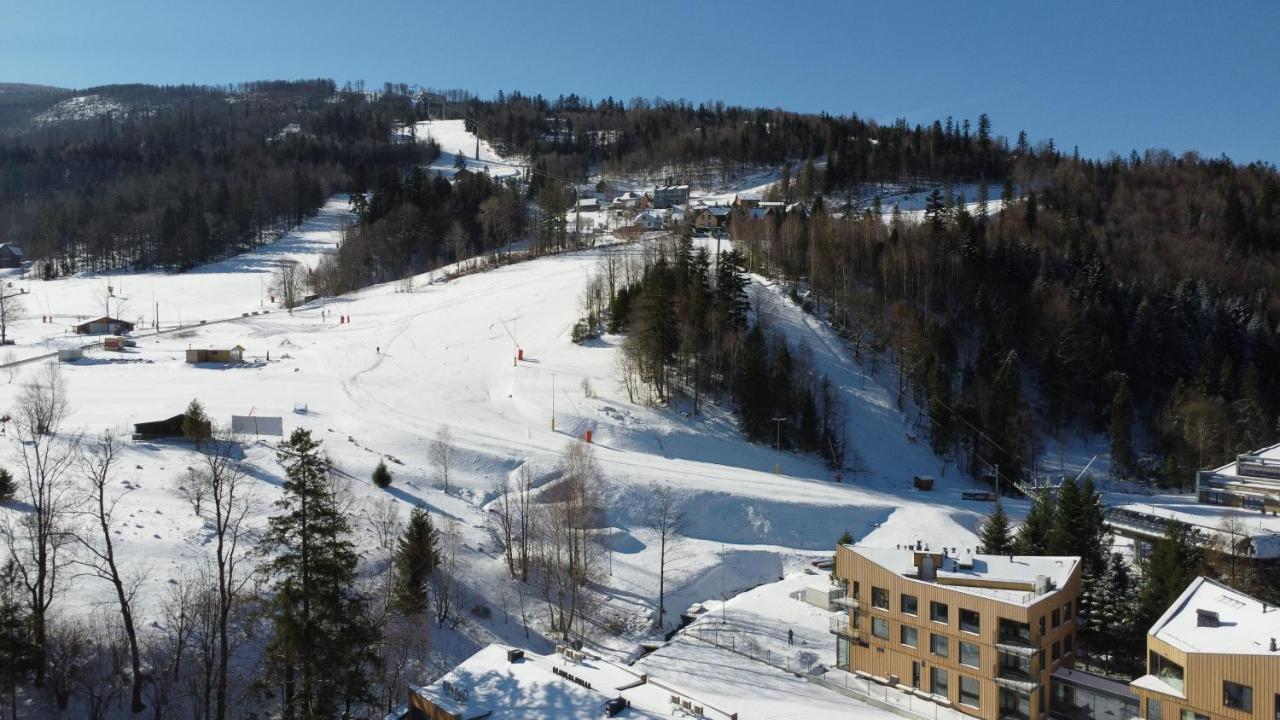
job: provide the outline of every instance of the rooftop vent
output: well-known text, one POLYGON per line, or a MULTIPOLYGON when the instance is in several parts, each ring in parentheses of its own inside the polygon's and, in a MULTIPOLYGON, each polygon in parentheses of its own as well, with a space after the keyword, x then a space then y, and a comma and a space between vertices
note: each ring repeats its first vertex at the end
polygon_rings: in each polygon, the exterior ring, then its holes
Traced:
POLYGON ((1034 595, 1041 595, 1047 593, 1051 589, 1052 585, 1049 577, 1045 575, 1036 575, 1034 583, 1034 595))
POLYGON ((1198 627, 1220 627, 1220 619, 1217 612, 1201 609, 1197 609, 1196 614, 1198 627))
POLYGON ((520 661, 524 658, 524 652, 522 649, 514 648, 512 649, 508 649, 507 654, 507 660, 512 663, 520 661))
POLYGON ((1280 650, 1277 645, 1277 640, 1274 636, 1270 640, 1270 652, 1276 652, 1280 650))

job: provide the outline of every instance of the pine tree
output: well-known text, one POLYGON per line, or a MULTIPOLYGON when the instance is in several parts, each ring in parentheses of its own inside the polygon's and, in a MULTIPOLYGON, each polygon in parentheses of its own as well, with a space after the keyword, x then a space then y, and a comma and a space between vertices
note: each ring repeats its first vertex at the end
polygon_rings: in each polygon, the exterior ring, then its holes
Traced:
POLYGON ((0 467, 0 502, 4 502, 12 500, 16 495, 17 489, 17 485, 11 473, 6 469, 0 467))
POLYGON ((1053 555, 1070 556, 1079 554, 1079 545, 1087 539, 1080 536, 1082 517, 1079 488, 1072 478, 1061 483, 1056 495, 1056 509, 1053 515, 1053 523, 1048 538, 1047 553, 1053 555))
POLYGON ((994 464, 998 466, 1003 477, 1016 480, 1022 478, 1023 450, 1023 420, 1024 408, 1021 396, 1021 383, 1020 364, 1016 351, 1010 351, 1001 362, 994 379, 988 413, 988 433, 992 439, 991 457, 994 464))
POLYGON ((14 710, 18 706, 17 691, 34 674, 41 655, 32 630, 32 618, 23 601, 16 564, 11 558, 0 570, 0 697, 7 695, 14 710))
POLYGON ((930 365, 927 379, 929 416, 932 420, 931 431, 931 444, 935 454, 944 455, 950 451, 952 443, 952 421, 950 408, 951 400, 951 380, 942 362, 936 358, 930 365))
POLYGON ((1133 408, 1127 377, 1121 376, 1118 386, 1111 402, 1109 435, 1110 441, 1112 473, 1123 477, 1133 472, 1134 456, 1132 440, 1133 408))
POLYGON ((767 353, 763 333, 759 325, 754 325, 747 334, 742 346, 739 375, 736 390, 743 431, 751 440, 760 441, 770 438, 769 430, 772 402, 767 353))
POLYGON ((1167 524, 1164 536, 1155 542, 1154 546, 1142 569, 1142 588, 1139 595, 1135 621, 1141 629, 1149 628, 1179 596, 1202 570, 1204 554, 1197 532, 1186 524, 1171 519, 1167 524))
POLYGON ((182 429, 184 437, 193 442, 198 446, 211 437, 212 425, 202 405, 197 399, 193 399, 189 404, 183 416, 182 429))
POLYGON ((275 594, 271 613, 274 631, 268 647, 275 676, 283 685, 283 718, 304 720, 339 716, 369 699, 368 676, 378 632, 367 617, 366 599, 356 589, 357 556, 349 521, 339 507, 330 485, 331 464, 307 429, 296 429, 278 451, 278 460, 285 469, 284 496, 274 504, 281 514, 269 518, 263 553, 273 557, 266 566, 273 581, 275 594))
POLYGON ((386 488, 390 486, 392 482, 392 474, 388 469, 384 461, 380 460, 374 470, 371 477, 373 484, 379 488, 386 488))
POLYGON ((397 573, 396 603, 404 614, 424 613, 428 606, 427 580, 439 562, 438 533, 429 513, 424 508, 414 508, 411 515, 403 537, 398 540, 395 560, 397 573))
POLYGON ((1014 539, 1008 516, 998 499, 992 513, 983 524, 979 533, 980 552, 993 555, 1004 555, 1013 552, 1014 544, 1014 539))
POLYGON ((1054 525, 1054 512, 1053 503, 1047 493, 1041 491, 1033 500, 1024 523, 1018 529, 1014 546, 1016 554, 1033 556, 1048 555, 1050 535, 1054 525))

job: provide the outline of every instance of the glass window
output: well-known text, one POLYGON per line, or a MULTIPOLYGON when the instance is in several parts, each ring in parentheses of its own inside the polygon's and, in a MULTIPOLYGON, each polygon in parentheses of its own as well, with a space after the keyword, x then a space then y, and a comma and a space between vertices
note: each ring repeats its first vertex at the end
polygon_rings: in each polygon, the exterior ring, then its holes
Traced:
POLYGON ((900 630, 900 640, 902 645, 914 648, 918 648, 918 632, 916 628, 912 626, 903 624, 900 630))
POLYGON ((930 638, 930 651, 936 655, 945 658, 949 656, 949 642, 947 637, 935 633, 931 633, 930 638))
POLYGON ((1003 618, 999 618, 998 625, 998 642, 1003 643, 1030 646, 1030 627, 1027 623, 1023 623, 1003 618))
POLYGON ((1149 663, 1149 672, 1181 693, 1185 692, 1183 670, 1182 666, 1155 652, 1150 652, 1149 663))
POLYGON ((998 660, 997 677, 1018 680, 1030 680, 1032 676, 1032 663, 1031 658, 1017 653, 998 651, 998 660))
POLYGON ((1280 693, 1275 695, 1274 712, 1275 720, 1280 720, 1280 693))
POLYGON ((873 617, 871 620, 871 631, 873 636, 882 639, 889 640, 889 625, 887 619, 880 617, 873 617))
POLYGON ((914 616, 918 614, 918 601, 916 596, 905 594, 900 595, 901 611, 902 613, 914 616))
POLYGON ((1193 711, 1184 709, 1181 713, 1181 720, 1210 720, 1207 715, 1200 714, 1193 711))
POLYGON ((981 654, 979 645, 972 643, 961 641, 959 644, 959 659, 961 664, 972 667, 980 667, 980 660, 981 654))
POLYGON ((1252 687, 1228 681, 1223 681, 1223 702, 1226 707, 1246 712, 1252 712, 1253 704, 1252 687))
POLYGON ((1040 616, 1038 620, 1038 627, 1039 631, 1037 639, 1043 638, 1046 632, 1046 620, 1044 616, 1040 616))
POLYGON ((964 609, 959 609, 959 624, 962 631, 973 633, 980 633, 980 614, 976 611, 964 609))
POLYGON ((1063 656, 1068 658, 1072 657, 1073 651, 1073 637, 1071 634, 1067 634, 1062 641, 1063 656))
POLYGON ((1058 608, 1053 608, 1051 615, 1051 626, 1054 628, 1058 628, 1061 624, 1061 610, 1058 608))
POLYGON ((1052 661, 1056 662, 1061 658, 1060 650, 1060 646, 1058 642, 1054 642, 1051 647, 1052 657, 1051 656, 1052 661))
POLYGON ((961 675, 959 678, 959 699, 962 704, 976 708, 980 707, 980 683, 977 679, 961 675))
POLYGON ((1147 698, 1146 705, 1147 709, 1146 714, 1146 720, 1162 720, 1162 705, 1161 701, 1155 698, 1147 698))
POLYGON ((1000 717, 1005 718, 1011 717, 1027 719, 1031 717, 1031 708, 1029 695, 1002 686, 999 690, 999 697, 1000 717))
POLYGON ((945 623, 949 622, 949 608, 947 604, 934 601, 930 602, 930 616, 932 621, 937 622, 945 623))
POLYGON ((931 670, 931 693, 949 698, 948 687, 948 671, 934 666, 931 670))
POLYGON ((872 607, 880 609, 889 610, 889 594, 886 589, 877 587, 872 587, 871 599, 872 607))
POLYGON ((850 644, 848 638, 837 637, 837 654, 836 667, 843 669, 849 669, 850 644))
POLYGON ((1063 616, 1063 622, 1072 622, 1074 618, 1073 613, 1073 603, 1069 601, 1064 605, 1063 616))

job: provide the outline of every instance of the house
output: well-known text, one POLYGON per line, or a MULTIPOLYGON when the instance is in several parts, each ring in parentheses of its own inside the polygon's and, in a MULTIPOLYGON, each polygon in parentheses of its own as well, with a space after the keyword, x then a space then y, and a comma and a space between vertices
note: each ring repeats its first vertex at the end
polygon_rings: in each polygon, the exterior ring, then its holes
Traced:
POLYGON ((620 211, 625 210, 642 210, 648 208, 651 203, 651 197, 646 193, 637 193, 633 191, 628 191, 614 198, 610 206, 614 210, 620 211))
POLYGON ((1272 720, 1280 716, 1280 609, 1213 580, 1199 576, 1147 632, 1147 673, 1129 684, 1141 701, 1142 717, 1148 720, 1198 720, 1212 718, 1272 720))
POLYGON ((688 202, 690 187, 687 185, 673 185, 671 186, 664 186, 655 188, 652 199, 653 203, 653 207, 661 209, 683 204, 688 202))
POLYGON ((208 363, 243 363, 243 353, 245 349, 240 344, 228 349, 187 349, 186 354, 186 360, 187 364, 208 363))
POLYGON ((25 257, 23 249, 19 246, 13 243, 2 243, 0 246, 0 268, 16 268, 21 267, 25 257))
MULTIPOLYGON (((185 434, 183 427, 186 414, 180 414, 161 420, 136 423, 133 438, 137 440, 152 440, 161 439, 184 438, 185 434)), ((206 434, 212 428, 209 422, 205 420, 205 428, 206 434)))
POLYGON ((735 208, 749 210, 756 207, 760 204, 762 197, 757 193, 742 193, 735 196, 732 205, 735 208))
POLYGON ((118 335, 130 332, 134 329, 135 325, 129 322, 105 316, 73 327, 75 334, 94 335, 118 335))
POLYGON ((1280 443, 1266 448, 1238 455, 1234 461, 1216 469, 1199 471, 1196 475, 1196 493, 1200 503, 1242 508, 1267 513, 1280 512, 1280 443))
POLYGON ((531 718, 555 718, 559 720, 583 720, 610 717, 656 720, 680 713, 680 717, 696 717, 708 720, 736 720, 738 714, 711 706, 670 683, 587 652, 558 645, 554 654, 544 655, 494 642, 477 652, 429 686, 409 688, 407 707, 399 717, 433 720, 527 720, 531 718))
POLYGON ((832 617, 830 630, 837 638, 836 664, 861 677, 902 690, 973 717, 994 720, 1012 717, 1035 720, 1047 717, 1052 674, 1061 669, 1072 669, 1076 630, 1074 616, 1080 590, 1081 564, 1079 557, 988 556, 960 548, 931 548, 918 542, 914 545, 881 548, 862 545, 841 545, 837 549, 834 577, 845 587, 845 596, 836 600, 849 610, 832 617))
POLYGON ((597 212, 600 208, 599 200, 594 197, 586 197, 584 198, 580 198, 577 202, 577 210, 580 212, 597 212))
POLYGON ((714 230, 726 227, 731 212, 731 208, 720 206, 712 206, 702 208, 694 215, 693 224, 696 229, 703 230, 714 230))
POLYGON ((661 230, 665 224, 662 216, 659 212, 652 210, 648 210, 638 214, 633 220, 633 224, 644 228, 648 230, 661 230))

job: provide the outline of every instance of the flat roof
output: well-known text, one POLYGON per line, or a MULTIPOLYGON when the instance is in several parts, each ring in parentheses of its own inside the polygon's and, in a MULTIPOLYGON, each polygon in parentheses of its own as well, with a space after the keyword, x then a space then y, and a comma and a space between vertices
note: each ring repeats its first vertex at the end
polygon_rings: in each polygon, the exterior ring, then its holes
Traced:
POLYGON ((1280 660, 1280 652, 1271 652, 1271 642, 1273 638, 1280 642, 1280 607, 1265 603, 1233 588, 1204 577, 1197 577, 1150 630, 1151 635, 1185 652, 1256 655, 1271 656, 1280 660), (1218 614, 1218 627, 1200 626, 1198 618, 1199 610, 1218 614))
POLYGON ((939 554, 943 550, 917 550, 912 547, 883 548, 857 544, 846 546, 863 557, 907 579, 931 584, 1012 604, 1028 606, 1057 591, 1066 585, 1081 560, 1076 556, 1019 556, 978 554, 965 550, 945 557, 937 573, 939 579, 953 582, 932 583, 918 577, 914 559, 917 552, 939 554), (1049 592, 1037 595, 1029 588, 1025 590, 1001 589, 960 584, 966 580, 1034 584, 1038 576, 1047 577, 1053 586, 1049 592))
MULTIPOLYGON (((1239 453, 1237 457, 1244 456, 1249 458, 1280 463, 1280 442, 1271 446, 1254 451, 1243 453, 1239 453)), ((1214 474, 1225 476, 1239 476, 1237 464, 1237 460, 1233 460, 1219 468, 1212 470, 1214 474)))

